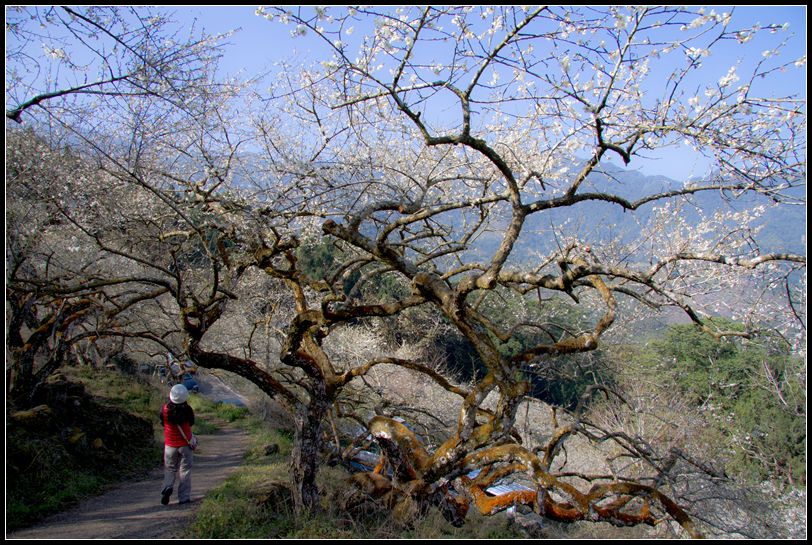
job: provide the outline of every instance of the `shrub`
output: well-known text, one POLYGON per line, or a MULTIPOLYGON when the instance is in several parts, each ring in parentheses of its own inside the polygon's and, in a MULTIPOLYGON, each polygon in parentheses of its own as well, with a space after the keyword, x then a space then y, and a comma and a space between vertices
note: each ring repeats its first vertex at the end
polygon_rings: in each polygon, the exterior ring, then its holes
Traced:
MULTIPOLYGON (((657 368, 673 380, 691 403, 702 410, 723 435, 732 454, 728 463, 728 471, 751 482, 768 479, 783 483, 805 483, 806 475, 805 441, 806 435, 804 372, 802 359, 789 353, 786 348, 768 338, 751 341, 740 339, 723 339, 718 341, 691 326, 674 326, 668 330, 664 338, 652 344, 657 368)), ((729 328, 736 324, 724 324, 729 328)))

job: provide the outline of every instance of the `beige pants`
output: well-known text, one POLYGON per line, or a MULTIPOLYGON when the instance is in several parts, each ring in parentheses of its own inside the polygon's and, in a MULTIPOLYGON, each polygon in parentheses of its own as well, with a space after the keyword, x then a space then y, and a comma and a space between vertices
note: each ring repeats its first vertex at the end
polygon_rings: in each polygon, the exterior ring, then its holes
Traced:
POLYGON ((191 500, 191 471, 193 463, 193 452, 188 446, 180 447, 165 446, 164 455, 164 478, 162 495, 166 491, 171 491, 174 487, 176 476, 178 479, 178 502, 186 502, 191 500))

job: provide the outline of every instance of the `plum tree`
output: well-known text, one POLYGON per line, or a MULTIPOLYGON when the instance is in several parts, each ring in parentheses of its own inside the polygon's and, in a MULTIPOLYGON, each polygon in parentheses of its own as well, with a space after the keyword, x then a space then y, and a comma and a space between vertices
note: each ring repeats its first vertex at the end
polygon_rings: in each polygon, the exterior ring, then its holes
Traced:
MULTIPOLYGON (((783 206, 805 201, 805 104, 764 84, 804 61, 785 58, 780 44, 718 72, 706 60, 711 52, 733 45, 747 51, 784 31, 780 25, 739 26, 733 14, 670 7, 610 8, 439 7, 257 10, 294 28, 294 36, 317 36, 328 53, 318 67, 293 66, 267 90, 217 80, 218 37, 177 38, 161 13, 126 8, 19 8, 8 28, 22 45, 33 21, 68 34, 47 34, 51 82, 31 76, 24 46, 10 48, 6 119, 31 125, 35 139, 17 127, 6 128, 15 163, 6 182, 13 191, 7 301, 14 314, 11 340, 22 356, 13 365, 29 383, 50 355, 26 351, 25 330, 32 340, 50 339, 53 354, 90 339, 125 339, 131 348, 186 353, 200 366, 241 374, 289 408, 296 425, 291 471, 298 510, 318 509, 318 455, 326 444, 324 423, 336 414, 349 384, 386 364, 425 376, 456 399, 457 418, 435 449, 391 415, 354 413, 384 453, 378 469, 356 481, 387 497, 398 512, 438 505, 453 522, 461 524, 471 503, 488 515, 522 503, 553 519, 632 525, 674 520, 693 537, 702 533, 664 484, 673 461, 655 455, 637 438, 590 423, 582 397, 567 419, 551 411, 551 434, 535 446, 516 427, 518 409, 530 392, 529 374, 555 364, 555 357, 593 351, 610 335, 647 313, 674 307, 709 334, 750 336, 779 323, 785 338, 802 344, 805 330, 802 297, 806 255, 759 248, 754 220, 767 203, 783 206), (468 385, 457 385, 435 367, 393 351, 357 359, 325 345, 332 334, 372 319, 401 319, 427 306, 471 345, 485 369, 468 385), (675 145, 713 165, 701 179, 679 183, 659 179, 641 188, 625 168, 675 145), (568 466, 567 448, 580 438, 611 445, 636 461, 633 472, 610 468, 594 473, 568 466), (724 302, 745 314, 745 330, 717 330, 708 318, 724 302), (710 193, 749 205, 743 210, 690 211, 692 204, 710 193), (491 483, 524 475, 532 489, 493 498, 485 492, 491 483), (633 217, 635 229, 616 234, 596 212, 608 209, 633 217), (48 156, 49 173, 38 171, 37 152, 48 156), (93 61, 79 60, 72 47, 82 48, 93 61), (26 227, 28 206, 37 218, 26 227), (89 65, 99 77, 86 80, 89 65)), ((613 392, 598 383, 584 393, 613 392)))

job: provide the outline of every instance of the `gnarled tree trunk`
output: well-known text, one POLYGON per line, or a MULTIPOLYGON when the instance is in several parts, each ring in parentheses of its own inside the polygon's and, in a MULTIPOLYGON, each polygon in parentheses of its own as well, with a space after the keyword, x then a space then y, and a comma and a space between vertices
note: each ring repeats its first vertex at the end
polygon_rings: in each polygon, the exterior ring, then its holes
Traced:
POLYGON ((306 406, 297 407, 294 418, 295 424, 294 446, 291 456, 290 467, 293 489, 294 506, 297 513, 314 512, 319 511, 319 500, 320 496, 316 481, 318 469, 318 460, 322 444, 322 421, 326 417, 330 404, 325 392, 321 391, 315 392, 306 406))

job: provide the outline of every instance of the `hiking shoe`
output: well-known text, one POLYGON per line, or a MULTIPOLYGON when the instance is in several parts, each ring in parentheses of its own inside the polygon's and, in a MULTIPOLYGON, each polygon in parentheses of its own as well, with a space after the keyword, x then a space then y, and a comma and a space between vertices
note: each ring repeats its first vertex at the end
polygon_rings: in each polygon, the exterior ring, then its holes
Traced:
POLYGON ((165 488, 161 493, 161 504, 164 505, 168 505, 170 497, 172 493, 172 489, 170 488, 165 488))

